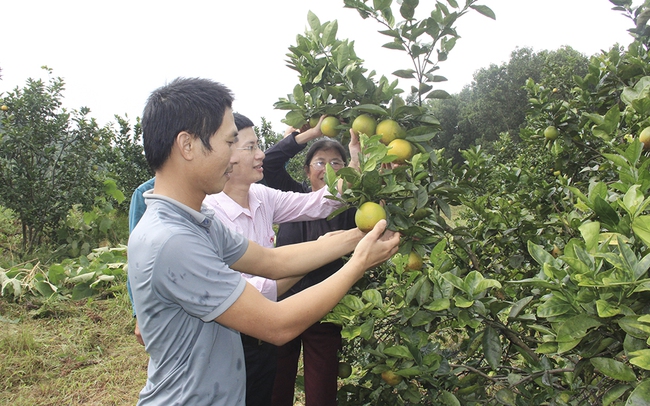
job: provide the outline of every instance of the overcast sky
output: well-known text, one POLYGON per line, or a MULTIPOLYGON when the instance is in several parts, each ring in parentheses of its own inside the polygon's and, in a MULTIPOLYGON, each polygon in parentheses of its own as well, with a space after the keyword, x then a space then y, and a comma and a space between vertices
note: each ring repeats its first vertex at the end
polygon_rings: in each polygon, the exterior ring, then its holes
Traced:
MULTIPOLYGON (((357 55, 365 60, 365 67, 393 80, 392 71, 409 67, 410 61, 404 53, 380 47, 390 38, 376 32, 383 27, 371 20, 362 20, 355 10, 343 8, 343 0, 186 0, 181 2, 164 0, 124 0, 102 1, 72 0, 0 0, 0 65, 1 71, 0 93, 24 86, 27 78, 48 78, 39 67, 46 65, 65 80, 64 105, 72 110, 87 106, 102 125, 113 120, 113 114, 128 115, 131 120, 140 115, 150 91, 178 77, 205 77, 224 83, 234 91, 236 99, 234 109, 248 116, 258 125, 262 116, 271 121, 275 130, 281 132, 286 126, 280 122, 286 112, 273 109, 273 103, 291 92, 297 82, 297 74, 285 65, 287 48, 295 43, 296 35, 305 32, 308 10, 313 11, 322 22, 337 19, 339 24, 338 39, 354 39, 357 55)), ((438 87, 454 93, 471 82, 473 73, 482 67, 507 62, 515 47, 532 47, 535 51, 552 50, 568 45, 587 55, 608 49, 614 44, 628 45, 632 38, 627 32, 632 22, 611 9, 613 5, 607 0, 482 0, 496 15, 496 22, 473 11, 459 19, 458 30, 461 38, 438 73, 449 80, 438 87)), ((412 83, 401 79, 400 87, 407 90, 412 83)), ((421 0, 419 9, 425 8, 433 0, 421 0)))

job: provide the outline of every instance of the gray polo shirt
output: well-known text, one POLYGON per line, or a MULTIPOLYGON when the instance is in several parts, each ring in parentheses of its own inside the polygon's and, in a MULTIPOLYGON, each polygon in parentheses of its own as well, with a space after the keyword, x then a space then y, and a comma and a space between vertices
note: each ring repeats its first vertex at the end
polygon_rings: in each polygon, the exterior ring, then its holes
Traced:
POLYGON ((228 267, 243 255, 248 246, 248 240, 224 227, 222 223, 213 217, 213 211, 204 207, 200 213, 174 200, 148 192, 144 194, 147 207, 145 214, 130 235, 128 247, 128 274, 138 315, 139 326, 150 357, 147 382, 140 394, 138 405, 245 405, 245 370, 242 346, 238 332, 212 321, 233 305, 243 291, 246 283, 240 273, 228 267))

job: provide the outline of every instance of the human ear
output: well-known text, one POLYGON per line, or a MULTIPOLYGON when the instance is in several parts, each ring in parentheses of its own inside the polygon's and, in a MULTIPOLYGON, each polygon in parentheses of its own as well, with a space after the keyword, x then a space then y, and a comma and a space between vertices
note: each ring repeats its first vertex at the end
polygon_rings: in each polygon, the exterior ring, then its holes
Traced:
POLYGON ((192 160, 193 158, 194 143, 195 137, 185 131, 181 131, 178 135, 175 142, 177 146, 182 157, 186 160, 192 160))

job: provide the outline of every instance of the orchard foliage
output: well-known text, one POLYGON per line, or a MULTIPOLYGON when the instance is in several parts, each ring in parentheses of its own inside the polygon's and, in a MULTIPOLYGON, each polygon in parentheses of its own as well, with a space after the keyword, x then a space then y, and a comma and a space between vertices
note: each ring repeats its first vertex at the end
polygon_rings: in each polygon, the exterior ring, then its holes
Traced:
MULTIPOLYGON (((373 92, 364 94, 363 104, 335 95, 352 95, 345 82, 327 74, 332 58, 300 72, 301 87, 278 105, 289 110, 288 119, 310 112, 307 94, 319 96, 321 112, 338 115, 347 122, 364 112, 378 119, 395 118, 407 129, 406 136, 418 152, 404 164, 397 165, 378 135, 361 134, 360 169, 326 170, 331 189, 341 177, 347 186, 340 198, 354 207, 368 201, 382 202, 388 214, 389 228, 402 232, 401 250, 392 260, 368 273, 325 319, 342 325, 347 344, 342 354, 357 372, 339 389, 340 405, 439 405, 645 404, 650 397, 650 211, 650 158, 635 136, 650 123, 650 81, 646 6, 632 7, 630 1, 611 1, 635 22, 634 41, 626 50, 618 46, 585 60, 567 49, 544 62, 565 61, 543 65, 544 75, 525 81, 526 118, 521 128, 501 132, 489 150, 477 145, 461 151, 463 164, 453 164, 434 143, 441 126, 419 102, 432 88, 416 87, 409 103, 400 98, 401 90, 392 86, 392 96, 373 92), (409 266, 408 256, 413 250, 424 258, 424 267, 409 266), (551 125, 560 130, 556 139, 546 139, 542 132, 551 125), (568 73, 566 62, 585 67, 568 73), (461 207, 460 216, 453 217, 452 208, 461 207)), ((413 52, 417 35, 429 35, 430 19, 417 20, 409 10, 419 3, 402 1, 397 9, 405 21, 395 23, 396 7, 389 1, 344 1, 365 17, 385 20, 396 49, 407 52, 413 60, 432 53, 413 52)), ((470 1, 461 9, 455 1, 438 2, 430 17, 445 16, 450 22, 472 8, 490 17, 491 11, 470 1)), ((312 25, 306 35, 314 46, 299 46, 304 57, 315 56, 318 42, 332 22, 312 25)), ((449 50, 438 35, 429 50, 439 41, 438 56, 449 50)), ((358 58, 353 59, 351 71, 365 73, 358 58)), ((422 79, 412 69, 409 78, 422 79)), ((337 71, 346 72, 346 66, 337 65, 337 71)), ((369 74, 365 81, 376 84, 369 74)))
MULTIPOLYGON (((18 88, 0 97, 3 108, 0 112, 0 204, 14 212, 21 223, 23 240, 20 255, 28 254, 44 242, 48 245, 87 243, 86 254, 102 240, 96 238, 83 241, 72 237, 71 218, 77 212, 83 213, 84 224, 82 228, 90 229, 94 220, 92 212, 99 209, 109 217, 114 216, 112 203, 120 204, 126 199, 120 190, 130 191, 151 176, 142 152, 139 123, 132 130, 126 119, 118 118, 119 131, 110 126, 100 127, 94 119, 89 117, 90 110, 85 108, 69 111, 62 107, 64 79, 50 76, 48 81, 28 79, 25 88, 18 88)), ((109 223, 107 219, 99 226, 106 238, 112 235, 106 228, 109 223)), ((72 245, 73 256, 81 253, 72 245)), ((51 76, 53 70, 43 67, 51 76)), ((116 236, 110 240, 114 243, 119 240, 116 236)), ((123 205, 122 213, 128 209, 123 205)))

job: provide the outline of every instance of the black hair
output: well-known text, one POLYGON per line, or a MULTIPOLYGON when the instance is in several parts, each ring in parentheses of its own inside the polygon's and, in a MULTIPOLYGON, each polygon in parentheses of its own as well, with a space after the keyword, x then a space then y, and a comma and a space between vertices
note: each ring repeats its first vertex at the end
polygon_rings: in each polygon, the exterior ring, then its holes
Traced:
POLYGON ((177 78, 170 83, 153 91, 147 101, 142 118, 142 125, 143 141, 146 159, 151 168, 155 171, 163 165, 171 154, 173 144, 179 133, 185 131, 200 139, 207 150, 211 150, 210 139, 218 130, 222 123, 225 112, 228 108, 232 108, 234 97, 231 91, 222 84, 208 79, 192 78, 177 78))
POLYGON ((233 113, 235 124, 237 128, 238 132, 246 128, 250 127, 254 127, 254 123, 247 117, 239 113, 233 113))
POLYGON ((345 149, 338 140, 324 138, 317 141, 313 143, 306 154, 304 166, 307 171, 315 153, 322 150, 336 150, 341 156, 343 160, 345 165, 347 165, 347 157, 345 149))

